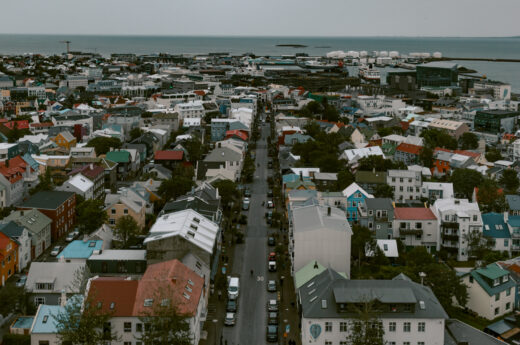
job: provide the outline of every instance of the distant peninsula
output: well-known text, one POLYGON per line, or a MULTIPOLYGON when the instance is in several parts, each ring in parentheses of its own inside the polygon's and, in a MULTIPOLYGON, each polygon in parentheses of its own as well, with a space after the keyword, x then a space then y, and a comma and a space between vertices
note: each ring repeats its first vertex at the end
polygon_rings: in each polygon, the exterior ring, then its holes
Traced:
POLYGON ((275 46, 280 47, 285 47, 300 48, 304 48, 308 47, 306 45, 296 44, 278 44, 275 46))

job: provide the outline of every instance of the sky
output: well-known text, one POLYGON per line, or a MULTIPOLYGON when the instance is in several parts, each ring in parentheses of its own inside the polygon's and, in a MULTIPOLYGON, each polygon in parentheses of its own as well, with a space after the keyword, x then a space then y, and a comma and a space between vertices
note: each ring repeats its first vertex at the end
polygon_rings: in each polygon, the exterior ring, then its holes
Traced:
POLYGON ((0 33, 40 34, 129 35, 154 35, 177 36, 193 35, 242 36, 463 36, 481 37, 520 36, 520 24, 517 19, 520 8, 520 0, 321 0, 80 0, 17 0, 13 1, 2 1, 0 27, 0 33))

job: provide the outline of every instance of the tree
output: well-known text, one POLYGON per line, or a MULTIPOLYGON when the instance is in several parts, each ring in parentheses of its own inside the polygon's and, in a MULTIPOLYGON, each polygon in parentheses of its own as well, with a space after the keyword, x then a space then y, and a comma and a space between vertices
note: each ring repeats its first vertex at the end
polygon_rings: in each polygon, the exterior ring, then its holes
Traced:
POLYGON ((507 169, 503 171, 502 175, 499 180, 500 184, 505 187, 507 191, 512 193, 516 193, 520 185, 520 181, 518 177, 518 175, 514 169, 507 169))
POLYGON ((107 222, 108 216, 104 208, 104 204, 102 200, 97 200, 89 199, 81 203, 77 208, 77 221, 79 225, 80 232, 87 234, 92 232, 98 229, 103 224, 107 222))
POLYGON ((188 153, 190 163, 191 162, 196 162, 202 159, 202 155, 203 156, 205 152, 205 148, 204 146, 198 138, 194 137, 187 140, 182 144, 188 153))
POLYGON ((389 198, 393 200, 394 196, 394 192, 392 187, 386 184, 378 184, 375 189, 374 192, 374 196, 378 198, 389 198))
POLYGON ((134 127, 130 132, 130 141, 132 141, 140 137, 143 133, 143 131, 138 127, 134 127))
POLYGON ((475 187, 479 186, 483 182, 483 177, 481 173, 477 171, 469 169, 457 169, 452 173, 451 180, 454 186, 454 190, 456 194, 462 195, 466 198, 470 199, 475 187))
POLYGON ((0 315, 4 316, 4 317, 13 312, 20 313, 23 315, 28 315, 32 314, 36 311, 34 306, 32 303, 33 298, 27 292, 25 289, 17 287, 13 284, 7 284, 0 289, 0 315))
POLYGON ((351 170, 342 170, 338 172, 337 177, 337 182, 338 190, 342 191, 343 190, 355 181, 355 178, 351 170))
POLYGON ((503 158, 500 152, 495 148, 488 148, 490 149, 486 151, 485 157, 487 161, 492 162, 503 159, 503 158))
POLYGON ((406 165, 402 162, 395 162, 389 159, 386 159, 381 156, 370 156, 363 158, 358 161, 359 165, 358 170, 363 171, 371 171, 375 169, 377 171, 386 171, 392 169, 406 169, 406 165))
POLYGON ((449 135, 446 131, 435 129, 426 129, 421 132, 420 136, 424 138, 425 146, 433 149, 437 147, 445 148, 447 149, 454 150, 458 148, 457 140, 453 137, 449 135))
POLYGON ((317 122, 315 121, 309 121, 304 127, 306 134, 314 138, 318 136, 318 134, 322 132, 321 129, 321 128, 317 122))
POLYGON ((214 183, 213 186, 218 189, 218 192, 221 197, 222 202, 224 206, 228 206, 235 198, 238 194, 238 192, 237 187, 235 183, 229 180, 222 180, 224 181, 219 181, 214 183))
POLYGON ((116 225, 114 229, 114 234, 122 243, 122 248, 127 248, 128 244, 134 241, 140 233, 140 229, 137 223, 134 218, 129 215, 121 217, 117 220, 116 225))
POLYGON ((472 231, 462 236, 467 243, 468 257, 474 258, 478 260, 482 260, 485 256, 485 255, 491 251, 493 247, 493 243, 491 239, 485 238, 481 231, 472 231))
POLYGON ((170 179, 163 181, 159 187, 158 192, 162 199, 166 201, 172 200, 177 198, 189 192, 194 185, 193 178, 194 173, 193 168, 189 167, 185 167, 181 165, 175 166, 175 168, 170 179))
POLYGON ((433 159, 434 155, 433 150, 429 147, 423 147, 420 152, 419 157, 419 159, 423 166, 429 168, 433 167, 433 159))
POLYGON ((351 244, 351 249, 352 257, 357 260, 359 265, 366 257, 365 252, 368 246, 374 246, 374 240, 371 231, 366 227, 361 226, 357 225, 353 225, 352 230, 353 232, 351 244))
POLYGON ((83 304, 83 298, 77 295, 69 299, 63 311, 55 315, 51 315, 61 342, 63 343, 68 342, 73 344, 86 345, 93 345, 104 344, 105 342, 116 341, 118 337, 117 333, 113 332, 105 327, 112 317, 110 313, 103 313, 98 306, 94 305, 92 295, 89 295, 83 304))
POLYGON ((500 202, 501 197, 504 198, 503 193, 499 192, 499 188, 497 184, 494 180, 489 179, 485 178, 478 188, 477 199, 479 204, 481 204, 483 212, 490 212, 497 211, 501 207, 500 202))
POLYGON ((145 345, 191 345, 191 333, 189 320, 190 316, 182 314, 176 307, 182 303, 177 303, 170 298, 175 295, 167 288, 166 291, 159 290, 153 293, 152 305, 149 311, 143 313, 139 318, 144 325, 143 332, 139 335, 135 338, 145 345))
POLYGON ((110 151, 111 148, 116 149, 120 148, 122 145, 121 141, 117 138, 107 137, 97 137, 93 139, 92 139, 87 143, 87 147, 94 147, 97 155, 105 154, 110 151))
POLYGON ((382 322, 375 311, 374 301, 368 299, 372 297, 368 295, 360 308, 356 308, 356 315, 349 323, 347 342, 352 345, 385 345, 384 336, 384 328, 382 322))
POLYGON ((479 141, 478 136, 471 132, 465 132, 461 137, 459 140, 459 144, 460 148, 464 150, 473 149, 477 149, 479 145, 479 141))

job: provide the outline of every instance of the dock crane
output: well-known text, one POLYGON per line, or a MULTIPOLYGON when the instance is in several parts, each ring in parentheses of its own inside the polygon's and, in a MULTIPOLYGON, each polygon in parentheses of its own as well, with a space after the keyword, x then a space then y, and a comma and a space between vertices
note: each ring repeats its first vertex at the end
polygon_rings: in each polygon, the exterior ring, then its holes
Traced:
POLYGON ((71 53, 70 52, 70 45, 71 41, 67 40, 63 40, 65 41, 60 41, 60 43, 65 43, 67 47, 67 54, 71 53))

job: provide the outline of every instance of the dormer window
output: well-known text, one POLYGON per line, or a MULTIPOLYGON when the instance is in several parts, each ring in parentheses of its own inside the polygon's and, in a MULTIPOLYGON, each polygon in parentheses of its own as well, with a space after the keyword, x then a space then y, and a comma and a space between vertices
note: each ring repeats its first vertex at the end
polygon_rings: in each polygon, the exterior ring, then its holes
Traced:
POLYGON ((494 279, 493 282, 493 286, 498 286, 500 283, 500 278, 496 278, 498 279, 494 279))
POLYGON ((508 275, 505 275, 504 277, 503 275, 502 282, 504 282, 504 283, 508 281, 509 279, 508 275))

